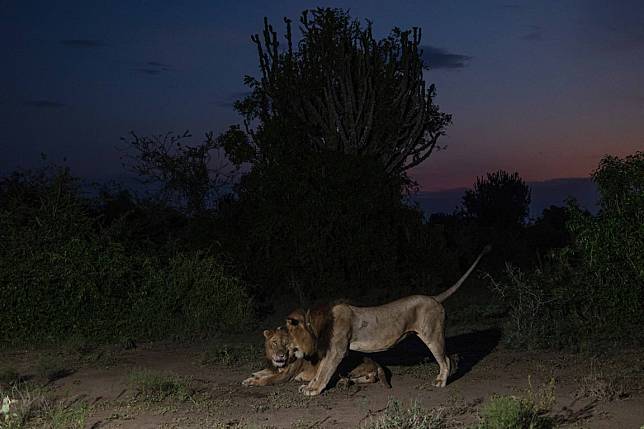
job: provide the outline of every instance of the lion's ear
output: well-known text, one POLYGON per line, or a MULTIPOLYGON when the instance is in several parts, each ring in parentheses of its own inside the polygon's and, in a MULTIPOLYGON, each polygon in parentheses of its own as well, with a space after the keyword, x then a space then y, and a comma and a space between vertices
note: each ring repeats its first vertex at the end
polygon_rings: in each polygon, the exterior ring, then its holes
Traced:
POLYGON ((306 318, 306 316, 303 310, 301 309, 297 309, 293 311, 287 316, 287 317, 286 321, 288 325, 296 326, 300 323, 304 323, 306 318))
POLYGON ((271 330, 265 330, 264 329, 263 334, 266 339, 270 338, 273 334, 273 331, 271 330))

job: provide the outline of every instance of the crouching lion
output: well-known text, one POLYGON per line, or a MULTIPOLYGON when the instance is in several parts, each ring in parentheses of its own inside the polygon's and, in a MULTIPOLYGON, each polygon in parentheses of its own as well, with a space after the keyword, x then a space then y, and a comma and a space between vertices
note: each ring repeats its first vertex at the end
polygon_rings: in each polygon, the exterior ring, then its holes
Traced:
POLYGON ((445 319, 445 310, 441 303, 457 291, 474 269, 482 257, 491 250, 491 246, 486 246, 463 276, 450 288, 436 296, 413 295, 380 306, 370 307, 358 307, 346 304, 337 304, 329 306, 321 306, 305 312, 300 309, 293 311, 287 318, 287 326, 291 340, 291 348, 297 358, 313 356, 320 360, 313 378, 308 384, 301 386, 300 390, 306 395, 318 395, 325 389, 340 363, 350 350, 369 353, 384 351, 392 347, 408 335, 414 333, 427 345, 440 367, 435 386, 444 387, 453 369, 452 364, 445 351, 444 323, 445 319))
MULTIPOLYGON (((279 327, 274 330, 265 330, 263 334, 265 338, 265 354, 268 368, 254 373, 241 383, 246 386, 264 386, 284 383, 292 380, 310 382, 316 373, 319 361, 295 357, 289 350, 290 336, 285 328, 279 327)), ((379 381, 390 387, 384 369, 372 359, 354 354, 350 357, 340 370, 341 381, 362 384, 375 383, 379 381)))

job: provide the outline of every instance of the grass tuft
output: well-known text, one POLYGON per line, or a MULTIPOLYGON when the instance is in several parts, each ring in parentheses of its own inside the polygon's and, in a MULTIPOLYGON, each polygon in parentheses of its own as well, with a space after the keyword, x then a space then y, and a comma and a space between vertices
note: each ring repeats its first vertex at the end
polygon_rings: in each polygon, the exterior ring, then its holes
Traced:
POLYGON ((362 427, 365 429, 440 429, 448 427, 448 413, 446 409, 440 407, 429 410, 421 408, 416 402, 412 402, 409 407, 404 407, 400 401, 391 399, 388 403, 386 408, 381 416, 368 420, 362 427))
POLYGON ((84 402, 67 403, 64 401, 57 401, 59 402, 47 403, 43 408, 43 415, 41 420, 46 423, 48 428, 55 429, 82 429, 86 427, 86 423, 89 412, 89 406, 84 402))
POLYGON ((0 369, 0 386, 5 385, 9 386, 14 385, 19 382, 20 378, 20 374, 18 373, 16 369, 10 366, 2 366, 0 369))
POLYGON ((68 367, 60 356, 49 354, 42 354, 39 358, 36 364, 36 372, 38 376, 50 382, 63 378, 73 373, 73 370, 68 367))
POLYGON ((253 364, 253 366, 262 366, 263 348, 255 344, 218 344, 209 347, 202 356, 201 361, 202 365, 213 365, 236 366, 240 366, 248 364, 253 364))
POLYGON ((144 370, 135 370, 130 373, 128 378, 130 384, 135 391, 138 398, 150 402, 160 402, 166 399, 171 399, 183 402, 193 397, 194 391, 189 380, 174 374, 157 372, 143 369, 144 370))
POLYGON ((46 391, 41 388, 33 388, 23 384, 17 384, 6 390, 0 389, 0 429, 17 429, 41 427, 53 429, 81 429, 85 426, 90 407, 86 402, 78 401, 54 400, 48 397, 46 391))
POLYGON ((627 397, 628 393, 626 388, 623 384, 619 384, 615 377, 606 376, 602 371, 599 371, 591 364, 591 372, 579 380, 579 386, 573 394, 574 399, 590 399, 593 401, 611 401, 627 397))
POLYGON ((481 420, 475 428, 478 429, 548 429, 554 427, 554 423, 552 419, 539 413, 532 402, 528 400, 512 396, 504 395, 506 396, 495 396, 480 410, 481 420))

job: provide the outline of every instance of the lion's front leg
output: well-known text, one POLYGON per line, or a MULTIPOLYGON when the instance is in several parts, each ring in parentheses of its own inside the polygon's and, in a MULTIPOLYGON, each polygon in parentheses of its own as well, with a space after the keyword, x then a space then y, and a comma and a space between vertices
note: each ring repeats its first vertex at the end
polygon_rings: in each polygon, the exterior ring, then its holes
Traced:
POLYGON ((340 346, 339 348, 335 348, 326 355, 319 364, 318 370, 315 376, 308 385, 304 385, 300 387, 300 391, 307 396, 314 396, 320 394, 328 384, 331 378, 337 369, 340 363, 346 354, 348 346, 348 341, 346 347, 340 346))

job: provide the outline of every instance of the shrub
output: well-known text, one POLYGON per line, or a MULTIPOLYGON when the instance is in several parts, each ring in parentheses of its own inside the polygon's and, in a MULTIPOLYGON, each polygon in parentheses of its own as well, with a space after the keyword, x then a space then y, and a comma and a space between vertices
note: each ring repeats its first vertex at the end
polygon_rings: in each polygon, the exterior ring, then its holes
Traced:
POLYGON ((476 429, 545 429, 552 428, 554 424, 553 420, 543 415, 530 400, 519 398, 512 396, 495 396, 480 410, 481 420, 476 429))
POLYGON ((497 281, 488 275, 494 289, 509 307, 508 317, 505 323, 504 340, 509 346, 527 348, 540 348, 548 346, 561 346, 569 344, 577 340, 580 328, 579 324, 585 324, 576 312, 566 313, 569 308, 577 306, 569 302, 576 299, 576 295, 570 293, 573 288, 570 284, 574 273, 569 269, 560 265, 549 265, 544 268, 526 272, 508 264, 505 271, 503 280, 497 281))
POLYGON ((37 375, 48 382, 54 381, 58 379, 63 378, 71 374, 73 370, 69 368, 60 356, 46 354, 39 357, 36 363, 36 369, 37 375))
POLYGON ((71 337, 90 338, 94 341, 118 341, 135 337, 158 338, 176 334, 216 333, 220 331, 241 330, 247 326, 252 314, 249 298, 244 286, 237 278, 229 275, 215 257, 195 252, 175 253, 169 257, 136 251, 134 246, 118 242, 99 228, 89 214, 72 177, 66 169, 48 175, 28 174, 15 175, 0 182, 0 283, 0 344, 35 343, 71 337))
POLYGON ((388 403, 383 415, 379 418, 370 420, 363 427, 366 429, 436 429, 446 427, 446 416, 441 408, 430 410, 423 409, 415 402, 406 408, 402 406, 400 402, 396 400, 390 400, 388 403))
POLYGON ((242 283, 237 278, 227 275, 221 265, 212 257, 203 257, 198 254, 179 254, 170 260, 169 267, 169 289, 178 293, 178 300, 181 304, 181 312, 186 324, 186 329, 191 332, 233 331, 238 332, 247 327, 252 315, 251 310, 250 299, 242 283))
POLYGON ((263 356, 264 349, 258 345, 252 344, 213 344, 202 354, 201 363, 204 365, 218 364, 228 366, 237 366, 251 364, 258 367, 265 363, 258 357, 263 356))
POLYGON ((86 421, 91 407, 85 401, 79 400, 53 399, 44 389, 31 388, 23 384, 19 384, 4 392, 0 387, 0 428, 14 429, 42 427, 57 429, 80 429, 86 427, 86 421))
POLYGON ((189 381, 174 374, 160 373, 148 370, 135 370, 128 375, 129 383, 135 389, 137 396, 146 401, 155 402, 159 402, 169 398, 175 399, 179 401, 184 401, 190 398, 194 394, 194 390, 190 385, 189 381))
POLYGON ((20 375, 14 367, 8 366, 2 365, 4 366, 0 366, 0 387, 3 385, 12 385, 18 383, 20 380, 20 375))
POLYGON ((616 399, 620 399, 630 396, 624 380, 620 383, 615 375, 608 375, 597 368, 595 363, 591 361, 590 372, 579 379, 577 388, 573 393, 573 398, 578 399, 588 398, 594 401, 612 401, 616 399))
POLYGON ((579 209, 573 201, 568 206, 568 227, 573 238, 571 245, 552 252, 538 268, 525 272, 511 266, 506 267, 504 279, 499 281, 492 280, 493 287, 505 300, 510 309, 505 339, 510 345, 541 347, 580 346, 615 340, 637 342, 642 340, 640 325, 644 319, 644 206, 644 152, 622 159, 611 157, 603 159, 593 177, 600 190, 601 210, 595 217, 579 209))

